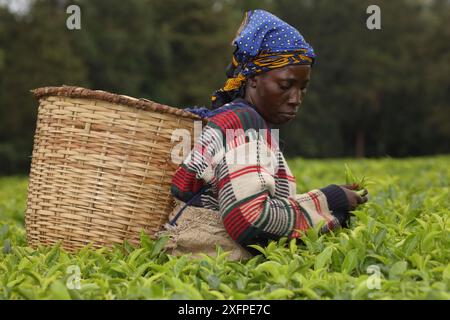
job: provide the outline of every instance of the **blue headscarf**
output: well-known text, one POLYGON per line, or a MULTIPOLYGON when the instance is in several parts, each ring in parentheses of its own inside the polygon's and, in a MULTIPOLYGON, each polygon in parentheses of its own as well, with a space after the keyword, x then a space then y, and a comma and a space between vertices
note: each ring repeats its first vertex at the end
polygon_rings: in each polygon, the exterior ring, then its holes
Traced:
MULTIPOLYGON (((215 92, 212 97, 212 109, 217 109, 227 103, 232 101, 238 97, 243 97, 247 78, 273 69, 296 64, 306 64, 313 65, 315 61, 316 56, 313 49, 305 40, 298 30, 274 15, 264 10, 252 10, 246 12, 244 19, 233 41, 234 51, 232 61, 228 67, 226 73, 228 79, 223 87, 215 92)), ((201 112, 197 113, 202 116, 208 116, 208 112, 206 108, 199 109, 188 109, 188 111, 197 110, 201 112)))

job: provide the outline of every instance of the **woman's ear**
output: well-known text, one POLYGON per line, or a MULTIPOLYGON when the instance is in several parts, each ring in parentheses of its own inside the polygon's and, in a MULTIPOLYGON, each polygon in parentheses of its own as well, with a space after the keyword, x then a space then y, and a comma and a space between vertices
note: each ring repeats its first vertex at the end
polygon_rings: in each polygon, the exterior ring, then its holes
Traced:
POLYGON ((247 85, 252 88, 256 88, 257 84, 257 77, 253 76, 252 76, 247 79, 247 85))

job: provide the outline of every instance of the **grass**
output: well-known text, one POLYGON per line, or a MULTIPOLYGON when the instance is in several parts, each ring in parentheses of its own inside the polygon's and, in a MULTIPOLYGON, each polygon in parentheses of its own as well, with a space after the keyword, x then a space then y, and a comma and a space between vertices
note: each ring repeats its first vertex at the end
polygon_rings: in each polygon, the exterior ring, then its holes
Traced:
POLYGON ((218 256, 192 260, 189 256, 175 257, 166 254, 163 249, 164 239, 153 242, 142 234, 140 247, 136 248, 128 244, 109 250, 86 247, 76 254, 69 254, 57 246, 32 249, 26 246, 25 233, 23 222, 27 190, 27 177, 0 177, 0 299, 450 299, 450 246, 449 227, 450 199, 449 195, 450 155, 424 158, 360 160, 343 159, 321 160, 290 159, 289 164, 297 179, 298 192, 303 192, 332 183, 345 184, 345 163, 351 168, 354 176, 370 178, 369 202, 354 212, 349 229, 344 229, 320 236, 316 230, 311 230, 302 238, 303 244, 283 239, 264 248, 258 247, 261 254, 243 263, 227 261, 226 254, 218 248, 218 256))

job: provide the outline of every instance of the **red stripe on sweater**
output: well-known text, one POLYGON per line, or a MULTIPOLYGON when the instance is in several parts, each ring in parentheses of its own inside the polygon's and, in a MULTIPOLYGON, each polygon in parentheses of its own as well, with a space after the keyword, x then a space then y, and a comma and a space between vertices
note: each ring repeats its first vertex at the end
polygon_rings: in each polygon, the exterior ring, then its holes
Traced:
POLYGON ((258 215, 260 215, 262 211, 262 205, 267 198, 267 194, 263 194, 254 199, 254 203, 245 208, 242 209, 244 209, 243 214, 247 221, 251 223, 253 223, 258 217, 258 215))
POLYGON ((246 166, 236 171, 224 176, 224 177, 219 180, 217 186, 218 186, 218 190, 222 189, 225 185, 226 184, 231 182, 231 180, 236 178, 242 175, 255 172, 260 172, 262 171, 268 174, 270 174, 269 172, 262 167, 258 166, 246 166))
POLYGON ((289 203, 290 203, 292 208, 294 209, 295 215, 296 221, 295 219, 294 229, 291 234, 291 237, 294 238, 298 237, 299 234, 298 233, 296 229, 299 229, 300 222, 299 220, 300 216, 299 214, 299 210, 293 201, 289 198, 288 199, 289 203))
POLYGON ((261 205, 268 196, 265 194, 257 197, 248 202, 249 206, 241 205, 240 208, 241 215, 235 217, 232 222, 229 223, 229 227, 232 231, 234 236, 237 238, 244 230, 250 226, 253 221, 255 221, 262 211, 261 209, 261 205), (249 211, 252 214, 249 218, 249 211))
POLYGON ((266 133, 266 142, 269 148, 272 150, 272 136, 270 130, 267 130, 266 133))
POLYGON ((186 184, 186 182, 193 180, 194 177, 195 179, 195 173, 189 172, 186 168, 182 167, 179 167, 179 168, 174 175, 171 182, 178 186, 181 186, 186 184))
POLYGON ((322 211, 319 200, 316 198, 319 197, 315 194, 311 192, 306 193, 310 196, 314 203, 316 208, 316 210, 319 214, 321 216, 326 220, 328 228, 331 229, 333 228, 333 222, 327 217, 326 217, 322 211))
POLYGON ((291 237, 294 238, 300 237, 301 234, 296 230, 305 231, 309 228, 309 227, 308 223, 305 217, 297 203, 294 199, 288 198, 288 199, 295 211, 296 215, 296 221, 293 233, 292 233, 291 237))
POLYGON ((235 235, 234 228, 233 229, 234 223, 231 223, 231 221, 235 220, 232 218, 236 218, 239 220, 240 209, 238 206, 231 211, 229 212, 223 221, 224 226, 226 230, 230 236, 233 240, 236 240, 239 235, 235 235))
POLYGON ((230 110, 212 117, 212 118, 208 119, 220 127, 224 133, 226 133, 226 129, 232 129, 243 128, 242 123, 241 123, 239 118, 236 113, 230 110))
POLYGON ((241 212, 241 215, 234 221, 232 227, 230 223, 230 228, 232 231, 232 237, 236 238, 237 239, 242 232, 251 225, 249 221, 246 219, 245 218, 241 212))
POLYGON ((236 206, 238 207, 233 208, 227 215, 224 220, 224 224, 226 223, 228 228, 233 229, 236 224, 241 220, 243 219, 241 208, 241 206, 236 206))
POLYGON ((185 172, 181 172, 181 170, 180 170, 176 172, 172 179, 172 184, 173 184, 179 188, 179 189, 186 186, 192 179, 193 178, 188 177, 185 172))
MULTIPOLYGON (((235 225, 239 223, 241 220, 245 221, 245 219, 241 210, 242 206, 244 206, 254 201, 254 199, 249 199, 248 201, 240 204, 240 206, 233 208, 226 216, 223 221, 225 227, 227 231, 233 239, 237 239, 240 233, 236 234, 235 236, 236 230, 235 225)), ((247 221, 247 227, 250 225, 247 221)))
POLYGON ((172 184, 176 186, 180 191, 184 192, 189 191, 193 192, 197 192, 202 188, 204 184, 203 180, 196 179, 195 174, 195 173, 188 172, 187 169, 181 166, 177 171, 173 177, 172 180, 172 184))
MULTIPOLYGON (((226 175, 221 179, 217 182, 217 189, 219 190, 223 189, 226 184, 231 183, 230 175, 228 175, 230 174, 226 175)), ((233 188, 233 193, 235 193, 234 189, 233 188)))
POLYGON ((286 179, 293 182, 296 182, 295 177, 287 174, 284 170, 282 172, 281 170, 277 172, 276 175, 279 178, 286 179))
POLYGON ((230 174, 230 178, 232 179, 240 176, 244 174, 255 172, 263 172, 268 174, 271 175, 264 167, 257 165, 253 165, 251 166, 247 166, 240 169, 231 173, 230 174))

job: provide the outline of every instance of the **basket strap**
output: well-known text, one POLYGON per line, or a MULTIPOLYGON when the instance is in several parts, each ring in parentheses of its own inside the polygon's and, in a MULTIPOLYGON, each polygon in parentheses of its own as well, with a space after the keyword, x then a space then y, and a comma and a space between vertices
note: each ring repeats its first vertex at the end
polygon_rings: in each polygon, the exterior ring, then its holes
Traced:
POLYGON ((209 187, 209 185, 205 185, 187 202, 184 205, 175 216, 169 223, 170 225, 175 226, 176 224, 176 222, 180 217, 183 212, 187 207, 189 205, 200 197, 205 190, 209 187))

